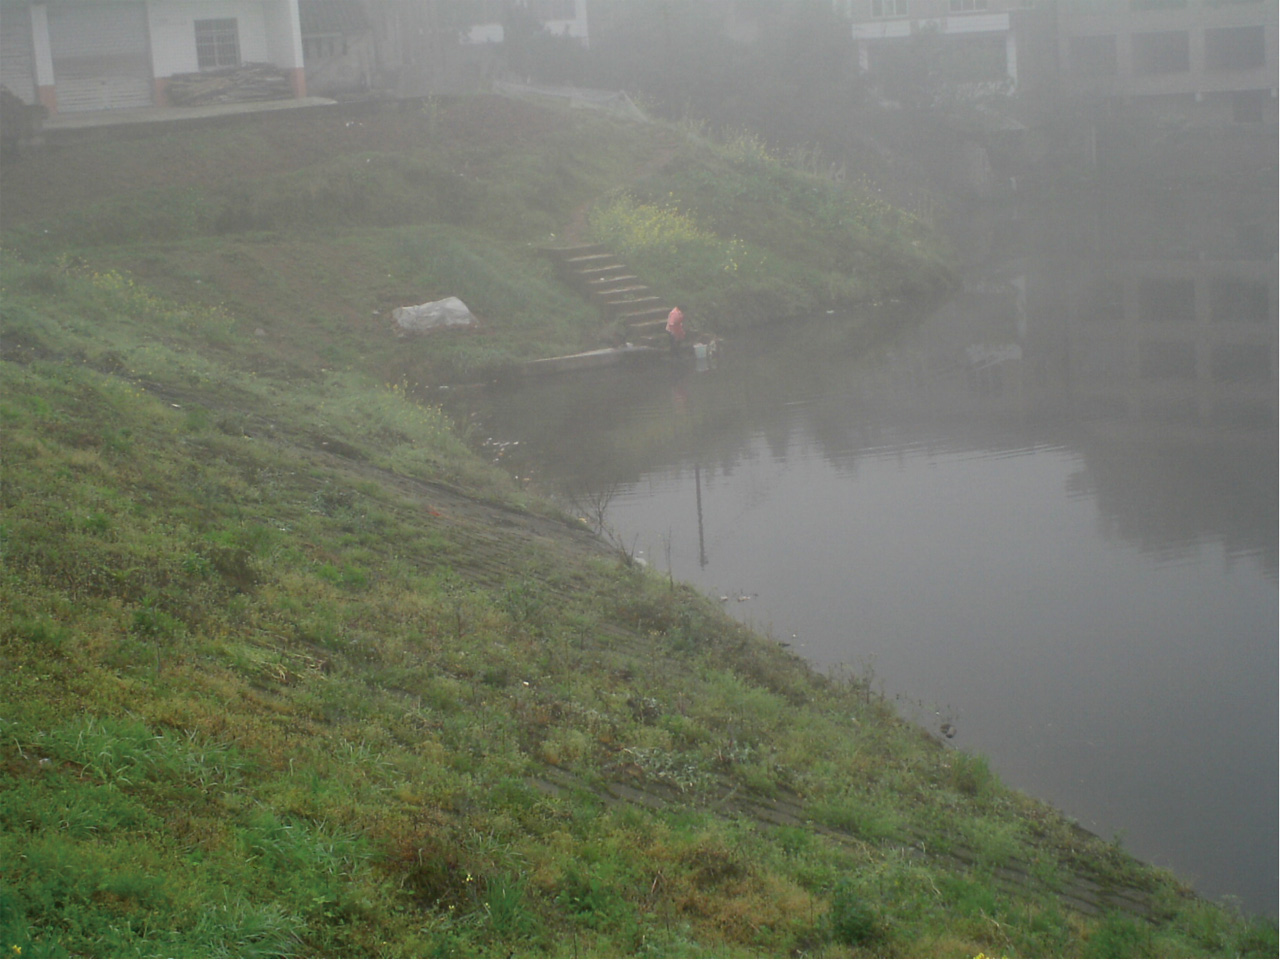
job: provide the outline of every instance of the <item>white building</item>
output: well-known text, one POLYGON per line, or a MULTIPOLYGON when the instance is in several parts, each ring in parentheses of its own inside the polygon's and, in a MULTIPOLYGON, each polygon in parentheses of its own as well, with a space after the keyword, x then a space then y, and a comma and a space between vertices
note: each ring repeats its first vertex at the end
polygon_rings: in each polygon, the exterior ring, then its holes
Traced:
POLYGON ((28 103, 41 103, 50 114, 167 105, 166 88, 174 76, 225 70, 247 64, 270 64, 283 73, 294 98, 307 95, 297 0, 45 0, 0 0, 0 83, 28 103))
MULTIPOLYGON (((542 27, 543 31, 549 35, 574 39, 586 46, 589 40, 587 21, 587 0, 517 0, 542 27)), ((465 0, 461 6, 470 22, 462 38, 463 42, 472 44, 499 43, 504 41, 503 8, 502 0, 465 0)))
POLYGON ((1014 20, 1015 12, 1032 6, 1024 0, 832 0, 836 12, 850 21, 859 67, 864 72, 875 70, 879 56, 921 34, 935 34, 957 48, 963 47, 969 55, 965 59, 973 75, 962 79, 978 82, 1008 82, 1016 85, 1018 78, 1018 50, 1014 20))

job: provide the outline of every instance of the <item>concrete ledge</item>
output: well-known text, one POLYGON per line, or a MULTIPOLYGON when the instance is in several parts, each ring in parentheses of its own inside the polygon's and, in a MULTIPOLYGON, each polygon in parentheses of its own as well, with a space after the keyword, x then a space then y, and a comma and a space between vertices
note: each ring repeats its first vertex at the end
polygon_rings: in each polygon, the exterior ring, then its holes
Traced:
POLYGON ((609 366, 644 359, 654 359, 665 355, 665 351, 652 347, 628 344, 622 347, 610 348, 570 355, 541 359, 524 363, 518 368, 522 374, 532 376, 575 371, 609 366))
POLYGON ((100 110, 56 114, 44 120, 42 126, 44 133, 70 130, 202 119, 336 104, 334 100, 317 97, 295 99, 251 101, 192 107, 149 107, 132 109, 100 110))

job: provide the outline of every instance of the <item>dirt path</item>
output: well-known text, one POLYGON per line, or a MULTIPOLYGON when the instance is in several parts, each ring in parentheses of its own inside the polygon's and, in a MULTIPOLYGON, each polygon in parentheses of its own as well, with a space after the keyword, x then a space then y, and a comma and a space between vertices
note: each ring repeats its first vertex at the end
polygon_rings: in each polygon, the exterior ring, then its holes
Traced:
MULTIPOLYGON (((749 819, 762 829, 781 826, 802 827, 842 845, 864 852, 874 847, 852 833, 815 823, 805 815, 803 798, 786 790, 767 798, 753 795, 728 779, 721 779, 715 786, 696 795, 666 784, 652 782, 621 767, 614 779, 590 783, 561 768, 548 765, 541 775, 529 778, 529 785, 550 797, 564 797, 586 790, 608 806, 638 806, 657 811, 678 807, 690 807, 749 819)), ((1023 895, 1029 887, 1057 897, 1067 908, 1091 916, 1116 912, 1147 920, 1161 920, 1161 912, 1150 894, 1140 888, 1112 884, 1079 864, 1061 864, 1061 882, 1050 883, 1030 860, 1014 857, 997 866, 981 863, 973 850, 956 845, 945 851, 930 848, 925 836, 906 837, 896 848, 908 859, 937 862, 949 868, 977 872, 987 877, 994 886, 1012 896, 1023 895)), ((1078 828, 1081 846, 1100 842, 1098 837, 1078 828)))

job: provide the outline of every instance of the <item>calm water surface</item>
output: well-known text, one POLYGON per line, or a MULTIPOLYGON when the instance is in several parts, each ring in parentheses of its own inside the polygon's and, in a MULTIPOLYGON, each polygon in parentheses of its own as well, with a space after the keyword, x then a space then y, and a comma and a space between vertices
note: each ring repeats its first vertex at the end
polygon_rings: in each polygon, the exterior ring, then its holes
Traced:
MULTIPOLYGON (((955 746, 985 754, 1007 784, 1052 802, 1093 830, 1178 873, 1209 897, 1236 896, 1251 911, 1275 913, 1277 893, 1276 259, 1243 206, 1201 235, 1182 230, 1177 249, 1143 247, 1098 213, 1065 239, 1056 218, 1051 241, 1027 244, 1039 254, 977 268, 955 300, 908 319, 903 333, 869 347, 850 338, 844 317, 821 318, 797 330, 731 342, 713 369, 654 367, 563 378, 487 399, 481 428, 506 447, 507 463, 587 505, 606 502, 609 527, 654 567, 694 583, 819 667, 846 664, 873 677, 904 714, 932 727, 956 725, 955 746)), ((1014 226, 1035 241, 1037 225, 1014 226)))

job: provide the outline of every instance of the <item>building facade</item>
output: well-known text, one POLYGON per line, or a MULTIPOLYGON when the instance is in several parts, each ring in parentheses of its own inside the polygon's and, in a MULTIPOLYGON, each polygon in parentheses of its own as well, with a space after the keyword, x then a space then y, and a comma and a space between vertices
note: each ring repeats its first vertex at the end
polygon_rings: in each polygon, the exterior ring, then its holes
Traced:
POLYGON ((1109 106, 1241 122, 1275 122, 1277 95, 1277 25, 1280 7, 1272 0, 1113 0, 1078 0, 1054 5, 1062 91, 1074 99, 1109 106))
POLYGON ((1056 103, 1069 102, 1103 108, 1111 116, 1134 111, 1213 121, 1275 123, 1277 98, 1277 23, 1280 7, 1274 0, 833 0, 834 10, 849 21, 860 70, 873 75, 881 71, 893 53, 914 38, 931 36, 955 53, 948 82, 994 83, 1003 80, 1009 92, 1044 94, 1056 103))
POLYGON ((25 102, 42 105, 49 114, 169 105, 166 90, 174 77, 235 69, 246 64, 270 64, 286 76, 293 97, 307 95, 297 0, 120 0, 108 3, 79 0, 0 0, 0 82, 25 102))
POLYGON ((525 38, 566 40, 585 49, 589 41, 586 0, 450 0, 441 3, 418 0, 299 0, 308 91, 323 96, 359 96, 376 90, 403 97, 459 93, 477 89, 511 70, 510 27, 518 24, 525 38))
POLYGON ((934 35, 961 55, 954 58, 962 73, 950 79, 973 82, 1006 82, 1016 85, 1019 76, 1017 18, 1020 13, 1035 7, 1026 0, 833 0, 836 12, 851 22, 851 31, 860 70, 874 73, 888 54, 914 37, 934 35))
POLYGON ((540 25, 542 30, 551 36, 572 38, 587 46, 589 42, 587 11, 587 0, 460 0, 455 16, 459 18, 462 42, 468 44, 502 43, 505 38, 505 22, 513 9, 518 9, 540 25))

